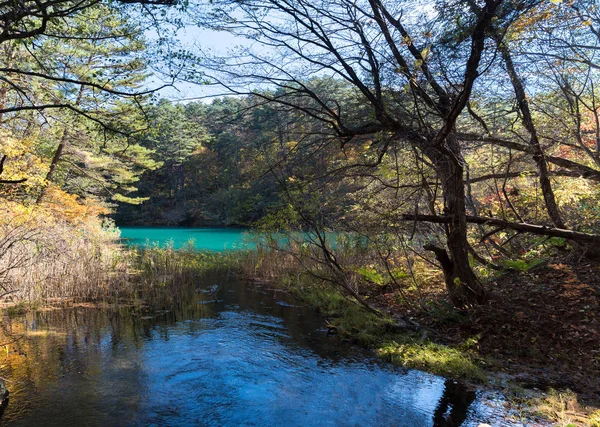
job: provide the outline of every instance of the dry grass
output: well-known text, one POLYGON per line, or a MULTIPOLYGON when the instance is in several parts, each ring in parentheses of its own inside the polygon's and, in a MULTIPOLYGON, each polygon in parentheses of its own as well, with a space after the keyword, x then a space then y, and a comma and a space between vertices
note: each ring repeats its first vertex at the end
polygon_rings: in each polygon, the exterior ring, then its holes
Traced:
POLYGON ((581 406, 578 401, 577 395, 569 390, 563 391, 559 391, 551 389, 547 395, 533 400, 532 405, 533 411, 555 422, 557 426, 575 426, 600 427, 600 410, 590 412, 581 406))
POLYGON ((33 209, 4 202, 0 209, 4 214, 0 222, 0 296, 9 301, 41 301, 59 297, 85 299, 101 297, 118 289, 122 291, 126 282, 123 278, 127 271, 130 259, 121 249, 118 243, 118 233, 116 229, 102 225, 99 219, 94 218, 74 224, 58 217, 41 208, 33 209))
POLYGON ((219 268, 237 268, 239 260, 244 258, 241 254, 199 252, 192 247, 175 250, 171 247, 138 249, 129 249, 120 244, 118 229, 106 222, 102 223, 97 216, 89 216, 75 222, 67 220, 62 214, 38 206, 30 207, 0 200, 0 238, 0 305, 13 305, 24 302, 39 305, 48 305, 58 300, 74 302, 93 300, 97 302, 105 298, 115 301, 123 298, 129 299, 137 295, 139 290, 171 289, 195 283, 199 274, 210 269, 219 268))

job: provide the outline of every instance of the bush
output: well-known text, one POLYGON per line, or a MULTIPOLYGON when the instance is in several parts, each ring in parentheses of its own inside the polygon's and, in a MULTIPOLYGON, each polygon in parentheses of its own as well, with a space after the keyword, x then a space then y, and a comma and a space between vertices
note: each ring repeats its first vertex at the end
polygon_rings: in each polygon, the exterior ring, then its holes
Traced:
POLYGON ((81 216, 75 221, 70 221, 54 209, 43 206, 28 206, 3 200, 0 207, 0 285, 2 289, 0 297, 20 301, 37 301, 61 297, 82 298, 97 298, 113 291, 117 283, 121 288, 124 282, 123 277, 126 273, 128 261, 119 244, 118 230, 108 222, 103 222, 96 216, 81 216))

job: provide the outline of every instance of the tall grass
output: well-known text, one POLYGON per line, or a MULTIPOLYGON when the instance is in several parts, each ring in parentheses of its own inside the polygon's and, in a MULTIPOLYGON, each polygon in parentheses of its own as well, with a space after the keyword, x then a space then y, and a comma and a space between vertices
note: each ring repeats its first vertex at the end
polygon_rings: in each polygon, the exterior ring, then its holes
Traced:
POLYGON ((401 241, 395 240, 390 242, 387 236, 383 239, 379 237, 369 238, 362 236, 353 236, 348 233, 330 233, 323 242, 305 235, 295 238, 282 239, 278 234, 272 238, 265 238, 256 245, 256 250, 248 253, 241 267, 246 277, 257 281, 287 283, 301 283, 307 280, 336 288, 351 299, 382 293, 395 293, 406 305, 424 308, 425 294, 438 292, 443 283, 440 270, 422 253, 409 249, 401 241))
POLYGON ((0 294, 5 300, 36 301, 66 297, 86 299, 97 298, 125 285, 129 261, 118 243, 118 231, 97 219, 73 224, 56 217, 41 209, 9 209, 4 205, 6 215, 0 221, 0 294))
POLYGON ((42 207, 28 207, 15 203, 3 202, 0 209, 5 214, 0 217, 0 300, 9 303, 19 302, 42 303, 58 299, 95 300, 106 298, 117 299, 134 297, 142 290, 167 288, 172 290, 183 285, 195 283, 200 274, 210 269, 237 268, 244 253, 226 252, 222 253, 200 252, 194 249, 192 245, 176 250, 171 246, 162 247, 128 248, 120 243, 118 229, 94 216, 73 222, 42 207))
POLYGON ((175 286, 183 284, 192 284, 197 281, 198 276, 209 270, 231 270, 239 268, 243 260, 247 258, 246 252, 236 251, 222 252, 198 251, 192 243, 176 250, 172 245, 161 246, 148 246, 129 250, 132 262, 132 266, 136 282, 144 289, 156 287, 175 286))

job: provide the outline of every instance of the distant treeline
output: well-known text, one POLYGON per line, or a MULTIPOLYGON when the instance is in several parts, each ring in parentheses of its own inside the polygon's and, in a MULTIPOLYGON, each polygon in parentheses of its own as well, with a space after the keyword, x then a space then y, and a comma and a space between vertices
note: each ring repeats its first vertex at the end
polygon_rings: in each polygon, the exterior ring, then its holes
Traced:
POLYGON ((141 177, 133 196, 148 199, 140 204, 120 203, 113 216, 119 225, 129 225, 234 226, 249 225, 264 217, 268 212, 279 208, 282 202, 278 181, 271 171, 280 161, 292 143, 289 132, 291 115, 284 117, 280 109, 263 105, 256 107, 257 101, 254 97, 217 99, 210 103, 174 103, 163 99, 150 109, 148 130, 139 141, 140 145, 154 152, 155 160, 162 165, 154 170, 147 170, 141 177))

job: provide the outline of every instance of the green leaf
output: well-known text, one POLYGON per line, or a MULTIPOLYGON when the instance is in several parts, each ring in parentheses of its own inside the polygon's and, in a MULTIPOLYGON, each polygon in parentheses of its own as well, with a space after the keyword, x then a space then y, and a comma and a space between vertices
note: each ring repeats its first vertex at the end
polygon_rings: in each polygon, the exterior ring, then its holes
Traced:
POLYGON ((376 284, 380 286, 384 284, 384 280, 381 274, 376 271, 373 267, 362 267, 357 270, 357 271, 364 279, 368 281, 376 284))

